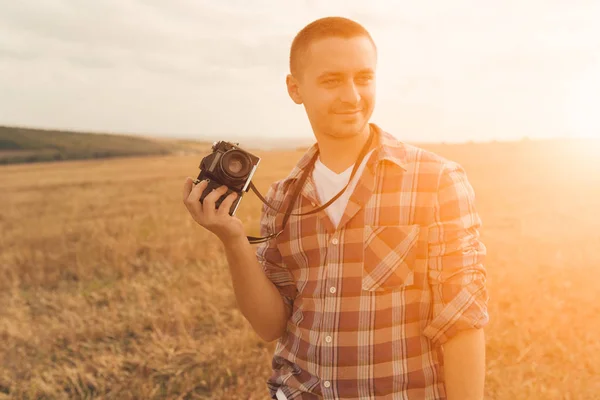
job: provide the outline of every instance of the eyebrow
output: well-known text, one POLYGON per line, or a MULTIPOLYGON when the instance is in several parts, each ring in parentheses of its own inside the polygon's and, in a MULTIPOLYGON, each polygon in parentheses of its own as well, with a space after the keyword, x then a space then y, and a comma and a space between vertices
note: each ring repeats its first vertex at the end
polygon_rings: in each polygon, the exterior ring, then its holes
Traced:
POLYGON ((320 79, 325 77, 334 76, 343 76, 343 73, 330 71, 326 71, 322 73, 317 77, 320 79))
MULTIPOLYGON (((324 72, 318 76, 319 79, 330 76, 342 76, 345 74, 340 72, 334 71, 326 71, 324 72)), ((358 74, 373 74, 374 70, 370 68, 366 68, 358 71, 358 74)))

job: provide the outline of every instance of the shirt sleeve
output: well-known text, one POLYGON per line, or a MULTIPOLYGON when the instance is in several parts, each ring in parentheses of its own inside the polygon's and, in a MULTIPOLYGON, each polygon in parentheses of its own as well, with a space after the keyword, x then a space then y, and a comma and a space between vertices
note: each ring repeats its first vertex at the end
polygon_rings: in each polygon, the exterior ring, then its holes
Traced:
POLYGON ((429 228, 429 264, 428 275, 432 291, 432 318, 423 331, 424 335, 439 344, 443 344, 463 330, 483 328, 489 321, 487 305, 489 299, 486 284, 486 271, 483 265, 487 249, 480 239, 481 220, 475 208, 475 194, 463 168, 459 164, 452 162, 442 169, 438 189, 434 221, 429 228))
MULTIPOLYGON (((290 316, 293 308, 293 302, 297 295, 297 289, 295 280, 293 274, 287 269, 276 243, 276 238, 273 238, 268 241, 259 244, 256 250, 257 259, 267 277, 276 287, 279 291, 290 316)), ((271 235, 277 229, 275 222, 276 211, 263 204, 262 209, 260 223, 260 237, 271 235)), ((267 202, 277 209, 282 200, 283 193, 278 193, 277 188, 278 183, 274 183, 269 189, 267 193, 264 197, 267 202)))

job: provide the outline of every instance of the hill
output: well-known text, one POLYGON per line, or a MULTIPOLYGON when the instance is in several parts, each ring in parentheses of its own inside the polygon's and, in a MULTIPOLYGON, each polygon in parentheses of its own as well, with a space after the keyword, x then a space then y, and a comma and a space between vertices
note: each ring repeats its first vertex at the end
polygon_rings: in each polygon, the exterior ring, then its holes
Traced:
POLYGON ((87 133, 71 131, 47 130, 4 126, 0 126, 0 164, 5 164, 52 161, 131 156, 171 154, 178 149, 177 142, 161 141, 132 136, 100 133, 87 133))

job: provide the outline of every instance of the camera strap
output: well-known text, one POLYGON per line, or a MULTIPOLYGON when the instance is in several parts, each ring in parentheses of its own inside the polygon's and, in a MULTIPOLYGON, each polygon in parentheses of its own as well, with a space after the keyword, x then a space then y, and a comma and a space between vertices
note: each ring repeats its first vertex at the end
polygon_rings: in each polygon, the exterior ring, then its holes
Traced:
MULTIPOLYGON (((280 235, 283 231, 289 218, 291 215, 300 216, 308 215, 316 213, 328 207, 342 195, 349 185, 371 146, 374 135, 374 128, 371 126, 369 137, 360 152, 357 160, 354 165, 351 175, 345 187, 325 204, 315 209, 305 213, 291 213, 295 203, 295 200, 299 198, 299 194, 307 179, 313 169, 319 154, 318 148, 303 173, 303 174, 295 186, 283 219, 281 229, 279 232, 263 237, 259 237, 247 236, 250 243, 253 244, 265 242, 280 235)), ((269 204, 259 192, 251 181, 249 185, 252 190, 266 206, 278 212, 280 211, 269 204)))

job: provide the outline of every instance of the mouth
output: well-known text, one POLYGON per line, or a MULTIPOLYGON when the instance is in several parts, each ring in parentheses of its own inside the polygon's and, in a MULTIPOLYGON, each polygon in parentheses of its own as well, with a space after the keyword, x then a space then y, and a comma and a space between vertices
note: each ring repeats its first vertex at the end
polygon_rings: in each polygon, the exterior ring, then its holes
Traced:
POLYGON ((362 109, 357 109, 359 110, 353 110, 338 112, 336 112, 336 114, 343 115, 351 115, 356 114, 362 111, 362 109))

